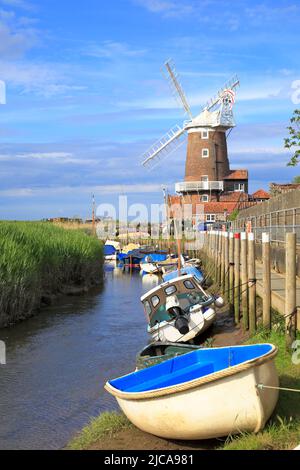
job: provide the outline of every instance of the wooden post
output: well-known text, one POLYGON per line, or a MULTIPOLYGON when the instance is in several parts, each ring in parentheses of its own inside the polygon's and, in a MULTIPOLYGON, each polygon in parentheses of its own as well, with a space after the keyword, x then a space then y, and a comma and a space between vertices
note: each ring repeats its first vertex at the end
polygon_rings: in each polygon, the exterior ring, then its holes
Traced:
POLYGON ((286 233, 286 273, 285 296, 285 318, 286 340, 286 347, 289 349, 296 338, 296 316, 297 318, 296 311, 296 233, 286 233))
POLYGON ((232 312, 233 305, 234 293, 234 236, 233 232, 230 232, 229 235, 229 298, 230 308, 232 312))
POLYGON ((235 232, 234 237, 234 300, 233 305, 234 303, 234 309, 235 323, 239 325, 240 315, 240 234, 235 232))
POLYGON ((220 257, 220 248, 221 236, 219 231, 217 231, 217 237, 216 262, 216 284, 219 285, 220 281, 221 268, 220 257))
POLYGON ((226 298, 229 299, 229 291, 228 293, 229 285, 229 236, 228 232, 224 232, 224 270, 225 268, 224 277, 224 283, 223 292, 225 292, 226 298))
POLYGON ((247 285, 248 281, 247 258, 247 236, 246 232, 242 232, 241 235, 241 288, 242 292, 241 296, 242 308, 243 328, 245 332, 249 327, 248 303, 248 289, 247 285))
POLYGON ((271 330, 271 273, 270 250, 270 237, 269 233, 262 233, 262 249, 263 271, 263 324, 264 328, 271 330))
POLYGON ((221 236, 220 255, 220 282, 221 290, 223 289, 224 283, 225 266, 224 257, 224 232, 221 232, 221 236))
POLYGON ((255 254, 255 248, 254 233, 250 232, 252 233, 248 233, 248 272, 249 294, 249 326, 250 334, 254 334, 256 330, 256 277, 255 254))

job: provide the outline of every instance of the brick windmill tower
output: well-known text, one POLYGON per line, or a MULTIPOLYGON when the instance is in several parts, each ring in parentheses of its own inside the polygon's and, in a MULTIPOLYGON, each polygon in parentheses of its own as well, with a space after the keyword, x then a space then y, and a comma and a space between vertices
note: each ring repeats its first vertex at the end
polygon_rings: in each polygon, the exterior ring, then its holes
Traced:
MULTIPOLYGON (((227 136, 235 125, 233 114, 236 90, 239 84, 239 79, 235 76, 223 86, 217 93, 201 110, 194 118, 173 64, 170 60, 165 63, 167 79, 189 118, 180 126, 175 126, 161 139, 152 146, 143 156, 143 167, 154 167, 164 158, 179 148, 184 142, 183 138, 187 133, 188 139, 184 181, 176 184, 175 189, 177 196, 169 196, 170 203, 177 202, 179 194, 181 202, 187 202, 208 204, 224 202, 229 193, 239 193, 231 197, 236 201, 242 193, 246 193, 248 189, 248 175, 247 170, 239 170, 231 171, 228 157, 227 142, 227 136)), ((219 218, 213 214, 222 213, 228 210, 219 204, 219 207, 211 205, 212 213, 207 205, 208 221, 213 222, 219 218)), ((232 208, 228 202, 229 212, 232 208)))

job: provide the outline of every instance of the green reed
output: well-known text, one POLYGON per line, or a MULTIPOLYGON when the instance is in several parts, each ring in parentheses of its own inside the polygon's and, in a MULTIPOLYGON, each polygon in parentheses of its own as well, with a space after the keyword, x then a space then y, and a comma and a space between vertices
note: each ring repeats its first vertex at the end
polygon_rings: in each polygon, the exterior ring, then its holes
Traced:
POLYGON ((66 286, 89 286, 101 282, 102 276, 103 252, 101 243, 95 238, 89 236, 78 230, 69 230, 46 223, 24 222, 0 222, 0 326, 6 325, 31 314, 41 303, 43 296, 57 294, 63 291, 66 286))

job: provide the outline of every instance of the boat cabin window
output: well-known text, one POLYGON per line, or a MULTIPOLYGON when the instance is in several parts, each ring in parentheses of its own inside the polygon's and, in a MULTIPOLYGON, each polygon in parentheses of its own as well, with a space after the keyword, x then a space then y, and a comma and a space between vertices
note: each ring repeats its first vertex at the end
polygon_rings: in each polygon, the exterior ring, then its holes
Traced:
POLYGON ((149 301, 145 301, 144 304, 145 311, 147 315, 151 315, 151 311, 152 313, 151 307, 149 301))
POLYGON ((152 297, 151 300, 152 304, 154 308, 160 303, 160 300, 158 296, 156 295, 152 297))
POLYGON ((184 286, 188 289, 194 289, 195 287, 194 283, 190 280, 186 280, 185 282, 184 280, 184 286))
POLYGON ((176 286, 174 285, 172 285, 170 286, 166 288, 165 287, 165 291, 166 295, 170 295, 174 294, 177 290, 176 286))

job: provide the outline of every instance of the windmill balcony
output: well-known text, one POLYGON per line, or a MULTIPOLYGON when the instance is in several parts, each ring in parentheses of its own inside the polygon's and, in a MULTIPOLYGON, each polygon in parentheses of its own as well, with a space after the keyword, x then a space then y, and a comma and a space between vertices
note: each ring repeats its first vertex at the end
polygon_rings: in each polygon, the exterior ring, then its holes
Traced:
POLYGON ((204 191, 209 191, 213 190, 222 191, 224 190, 224 185, 223 181, 192 181, 190 182, 186 182, 176 183, 175 187, 175 191, 178 193, 193 192, 204 191))

